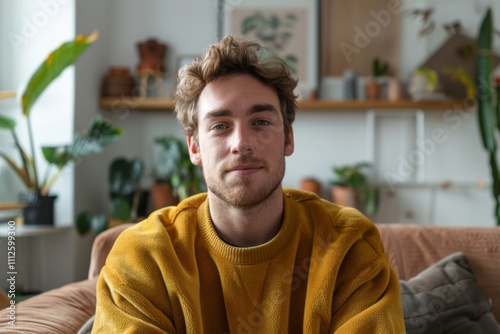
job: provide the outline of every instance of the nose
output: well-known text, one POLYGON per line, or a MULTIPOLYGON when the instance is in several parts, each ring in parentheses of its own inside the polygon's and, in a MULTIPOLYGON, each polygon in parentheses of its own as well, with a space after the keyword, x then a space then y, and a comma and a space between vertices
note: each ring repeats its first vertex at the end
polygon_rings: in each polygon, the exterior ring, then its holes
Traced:
POLYGON ((246 154, 252 152, 253 142, 254 144, 255 139, 252 133, 251 129, 244 125, 239 124, 235 126, 230 137, 230 148, 232 154, 246 154))

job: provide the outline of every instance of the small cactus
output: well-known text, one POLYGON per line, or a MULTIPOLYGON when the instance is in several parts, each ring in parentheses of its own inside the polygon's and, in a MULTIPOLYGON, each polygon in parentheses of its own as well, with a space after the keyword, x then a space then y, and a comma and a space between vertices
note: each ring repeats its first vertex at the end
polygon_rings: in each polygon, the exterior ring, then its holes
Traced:
POLYGON ((385 62, 376 57, 373 62, 372 67, 372 73, 374 78, 380 77, 381 76, 387 73, 389 66, 388 62, 385 62))

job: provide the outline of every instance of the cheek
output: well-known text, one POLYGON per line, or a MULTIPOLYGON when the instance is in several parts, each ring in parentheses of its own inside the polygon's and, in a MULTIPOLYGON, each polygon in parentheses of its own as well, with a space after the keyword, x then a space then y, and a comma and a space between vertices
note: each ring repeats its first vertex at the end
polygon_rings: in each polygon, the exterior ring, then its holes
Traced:
POLYGON ((205 165, 209 163, 213 164, 221 160, 225 152, 224 147, 225 147, 223 142, 214 140, 210 140, 200 144, 200 158, 205 165))
POLYGON ((283 133, 281 129, 281 131, 268 131, 264 132, 252 139, 254 142, 254 146, 255 150, 260 152, 275 151, 280 149, 282 150, 285 143, 285 138, 283 133))

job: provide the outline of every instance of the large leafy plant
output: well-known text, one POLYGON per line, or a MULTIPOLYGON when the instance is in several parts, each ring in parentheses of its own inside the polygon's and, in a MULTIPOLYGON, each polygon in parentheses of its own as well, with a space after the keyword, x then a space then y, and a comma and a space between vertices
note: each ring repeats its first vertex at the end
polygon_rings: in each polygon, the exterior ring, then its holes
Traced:
POLYGON ((16 133, 16 123, 14 119, 0 115, 0 129, 9 131, 19 154, 20 162, 5 153, 0 151, 0 155, 12 169, 21 179, 28 190, 42 196, 46 195, 53 184, 62 171, 69 163, 89 154, 100 152, 102 148, 121 137, 122 131, 100 117, 95 117, 90 126, 84 133, 75 135, 73 143, 60 146, 45 146, 41 148, 44 156, 49 165, 44 177, 40 178, 39 171, 35 155, 35 148, 32 131, 31 112, 35 103, 49 85, 69 66, 76 62, 80 55, 99 37, 96 32, 88 36, 80 35, 71 41, 64 43, 48 55, 31 77, 22 95, 21 101, 22 107, 22 113, 25 118, 29 143, 29 151, 24 148, 16 133))
POLYGON ((488 154, 492 179, 492 193, 495 204, 494 214, 497 225, 500 225, 500 172, 497 160, 497 145, 496 136, 500 131, 500 82, 495 83, 496 94, 493 94, 493 80, 492 76, 493 66, 493 38, 494 34, 493 23, 493 18, 491 8, 489 8, 486 13, 481 24, 477 42, 476 71, 477 77, 476 90, 478 118, 482 142, 483 145, 488 154))

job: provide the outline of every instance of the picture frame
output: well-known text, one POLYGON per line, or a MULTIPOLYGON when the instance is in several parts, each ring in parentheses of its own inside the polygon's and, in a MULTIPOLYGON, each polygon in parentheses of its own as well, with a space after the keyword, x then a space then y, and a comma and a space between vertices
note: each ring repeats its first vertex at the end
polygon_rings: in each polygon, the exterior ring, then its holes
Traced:
POLYGON ((294 0, 290 1, 280 0, 275 1, 271 4, 263 0, 218 0, 218 38, 228 35, 239 36, 253 40, 264 46, 268 51, 278 56, 286 61, 292 73, 298 80, 297 93, 300 99, 308 99, 319 91, 319 44, 318 5, 319 1, 301 0, 294 0))
POLYGON ((353 0, 349 1, 337 0, 318 0, 319 15, 320 57, 320 78, 342 76, 344 69, 348 68, 352 69, 360 76, 371 76, 372 72, 371 67, 374 59, 378 57, 389 64, 389 73, 394 76, 398 76, 399 68, 399 25, 402 8, 400 1, 388 0, 371 0, 369 9, 361 10, 366 4, 366 0, 353 0))

